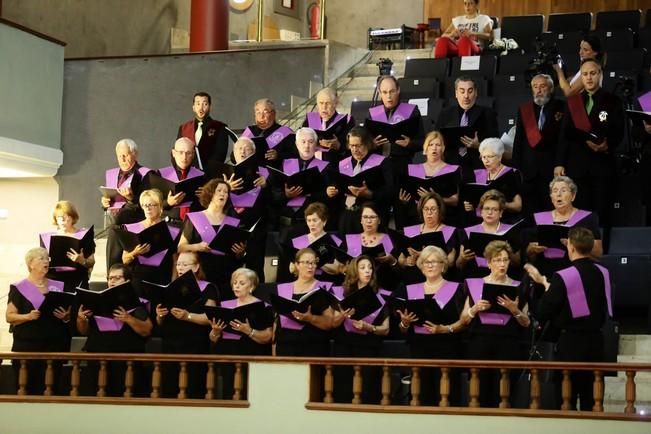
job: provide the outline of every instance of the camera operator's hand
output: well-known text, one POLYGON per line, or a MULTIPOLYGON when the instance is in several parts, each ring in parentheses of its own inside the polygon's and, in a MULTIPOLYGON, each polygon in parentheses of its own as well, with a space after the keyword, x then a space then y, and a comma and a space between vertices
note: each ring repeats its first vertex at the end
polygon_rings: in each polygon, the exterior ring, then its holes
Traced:
POLYGON ((647 123, 646 121, 643 121, 644 129, 647 134, 651 134, 651 123, 647 123))

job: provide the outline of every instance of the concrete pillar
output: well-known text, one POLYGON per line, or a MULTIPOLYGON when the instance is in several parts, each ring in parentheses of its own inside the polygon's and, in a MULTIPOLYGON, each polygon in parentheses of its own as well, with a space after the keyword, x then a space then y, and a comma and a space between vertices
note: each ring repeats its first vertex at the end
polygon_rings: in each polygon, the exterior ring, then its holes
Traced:
POLYGON ((221 50, 227 50, 229 41, 229 9, 228 0, 192 0, 191 5, 190 46, 190 52, 210 51, 221 50))

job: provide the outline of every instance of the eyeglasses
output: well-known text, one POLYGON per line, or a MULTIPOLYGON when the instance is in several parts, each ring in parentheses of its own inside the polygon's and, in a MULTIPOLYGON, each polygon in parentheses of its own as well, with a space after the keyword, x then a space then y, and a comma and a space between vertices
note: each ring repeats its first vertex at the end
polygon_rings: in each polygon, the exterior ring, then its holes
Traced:
POLYGON ((298 261, 297 263, 301 265, 304 265, 309 267, 316 266, 317 264, 317 262, 315 261, 298 261))
POLYGON ((256 116, 261 115, 267 116, 274 112, 273 110, 269 110, 265 109, 266 110, 259 111, 255 111, 255 114, 256 116))
POLYGON ((366 145, 364 144, 349 144, 349 148, 352 149, 356 149, 366 147, 366 145))
POLYGON ((496 213, 501 211, 501 209, 500 208, 490 207, 484 207, 483 206, 482 211, 485 211, 489 213, 491 212, 495 212, 496 213))
POLYGON ((181 155, 186 156, 190 156, 194 155, 194 150, 190 151, 183 151, 174 149, 173 151, 178 154, 181 155))
POLYGON ((177 264, 175 265, 182 267, 188 267, 193 266, 197 264, 196 262, 187 263, 183 262, 177 262, 177 264))
POLYGON ((559 194, 557 193, 565 194, 571 192, 571 190, 566 188, 563 188, 559 189, 552 189, 551 192, 553 194, 559 194))
POLYGON ((497 155, 491 154, 483 154, 479 157, 482 159, 494 159, 498 157, 497 155))
POLYGON ((376 215, 362 215, 361 218, 365 220, 374 220, 378 219, 378 216, 376 215))
POLYGON ((123 280, 125 279, 124 275, 109 275, 107 279, 108 281, 123 280))
POLYGON ((428 261, 423 261, 423 264, 424 266, 433 267, 433 266, 443 264, 443 261, 435 260, 426 260, 428 261))
POLYGON ((435 213, 439 212, 439 208, 435 207, 425 207, 422 209, 424 213, 435 213))
POLYGON ((141 204, 142 209, 143 208, 148 208, 146 209, 152 208, 156 208, 160 206, 159 204, 155 203, 144 203, 146 204, 141 204))
POLYGON ((496 263, 509 263, 510 261, 511 260, 507 257, 505 258, 495 258, 491 259, 491 262, 496 263))

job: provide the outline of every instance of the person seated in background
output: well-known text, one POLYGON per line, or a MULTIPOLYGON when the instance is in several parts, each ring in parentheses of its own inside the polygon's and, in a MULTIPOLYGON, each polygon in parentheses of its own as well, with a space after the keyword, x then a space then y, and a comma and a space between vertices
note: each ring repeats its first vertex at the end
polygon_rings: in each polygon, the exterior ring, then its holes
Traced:
POLYGON ((522 191, 523 201, 523 214, 528 217, 534 213, 545 210, 547 206, 546 196, 553 176, 555 156, 565 109, 564 102, 554 96, 554 82, 548 74, 537 74, 531 79, 532 100, 520 105, 518 112, 511 165, 520 171, 523 177, 522 191))
MULTIPOLYGON (((554 63, 553 68, 557 75, 559 86, 566 98, 581 93, 584 89, 584 85, 581 79, 581 70, 577 71, 568 81, 561 63, 554 63)), ((587 59, 594 59, 601 63, 604 61, 604 53, 601 47, 601 42, 598 36, 594 35, 587 35, 580 41, 579 52, 578 51, 580 63, 587 59)), ((599 78, 599 83, 601 87, 603 78, 599 78)))
POLYGON ((472 174, 474 169, 482 168, 478 150, 480 142, 487 137, 499 137, 498 131, 497 114, 493 109, 476 105, 478 89, 474 77, 462 75, 455 79, 454 83, 456 104, 452 102, 442 110, 435 124, 435 129, 440 131, 444 134, 446 146, 445 161, 452 164, 460 164, 463 177, 467 180, 472 174), (447 133, 445 129, 456 128, 459 127, 467 127, 475 134, 459 136, 455 134, 447 133))
MULTIPOLYGON (((60 306, 48 314, 42 314, 40 309, 48 292, 62 292, 65 283, 47 278, 50 260, 48 252, 45 248, 39 247, 28 250, 25 256, 25 262, 28 272, 27 278, 10 285, 5 319, 10 326, 10 331, 13 335, 12 352, 68 352, 70 348, 70 336, 69 323, 71 315, 71 309, 60 306)), ((26 393, 30 395, 42 395, 45 389, 45 382, 46 364, 45 360, 27 360, 27 376, 26 393)), ((54 394, 61 394, 58 381, 61 375, 61 361, 53 361, 55 385, 54 394)), ((15 358, 12 362, 15 373, 16 385, 19 378, 20 361, 15 358)))
MULTIPOLYGON (((87 287, 90 274, 95 263, 95 243, 93 239, 85 252, 82 247, 79 252, 72 248, 66 253, 66 257, 75 265, 71 266, 63 266, 51 267, 48 273, 48 277, 55 280, 64 281, 66 292, 74 292, 77 286, 87 287)), ((86 235, 88 228, 83 228, 78 230, 75 226, 79 219, 79 215, 77 209, 70 201, 63 200, 56 203, 52 215, 53 223, 58 229, 54 232, 46 232, 39 234, 39 237, 41 246, 49 250, 52 235, 62 235, 80 239, 86 235)))
POLYGON ((207 173, 212 174, 214 170, 219 164, 225 161, 229 145, 229 131, 225 123, 212 119, 210 115, 211 105, 211 96, 205 92, 196 92, 193 97, 193 101, 192 110, 195 118, 180 125, 177 135, 177 139, 183 138, 187 138, 192 144, 196 145, 197 150, 195 163, 199 169, 207 173))
MULTIPOLYGON (((111 318, 95 316, 92 310, 88 309, 81 303, 76 316, 76 329, 82 335, 88 337, 84 346, 84 351, 91 353, 144 353, 146 340, 151 333, 153 325, 148 312, 144 304, 131 311, 127 311, 121 306, 115 309, 111 318)), ((108 396, 122 396, 124 391, 126 363, 121 361, 109 361, 107 365, 107 376, 106 387, 108 396)), ((132 280, 129 268, 122 264, 115 264, 107 272, 108 289, 132 280)), ((135 396, 144 396, 144 371, 141 363, 136 362, 134 366, 135 396)), ((89 362, 90 373, 87 377, 96 385, 99 366, 97 362, 89 362)))
POLYGON ((352 116, 338 113, 336 109, 338 102, 337 92, 331 88, 323 88, 317 94, 316 98, 317 110, 312 112, 307 113, 302 126, 312 128, 318 133, 328 131, 324 134, 329 138, 323 138, 319 140, 319 149, 322 153, 322 159, 337 164, 346 154, 346 139, 349 132, 355 125, 355 121, 352 116))
POLYGON ((259 137, 263 138, 266 143, 266 151, 262 159, 267 161, 267 163, 277 164, 284 158, 295 155, 293 139, 293 130, 289 127, 280 125, 276 120, 276 111, 274 102, 267 98, 258 99, 254 104, 254 108, 255 124, 247 127, 244 131, 241 136, 252 139, 259 137))
POLYGON ((490 17, 479 13, 479 0, 463 0, 465 15, 457 16, 453 18, 451 23, 445 31, 442 36, 437 39, 435 45, 433 52, 433 57, 440 58, 462 56, 479 55, 486 42, 490 40, 494 23, 490 17))
POLYGON ((142 211, 138 205, 137 200, 144 187, 143 178, 151 170, 139 164, 138 159, 138 146, 132 139, 126 138, 117 142, 115 149, 118 167, 106 170, 104 187, 117 189, 117 196, 111 197, 104 194, 101 198, 101 204, 106 213, 108 226, 106 256, 108 269, 114 264, 121 262, 121 256, 122 252, 114 231, 115 225, 135 222, 142 219, 142 211))
MULTIPOLYGON (((196 155, 196 147, 190 139, 183 137, 176 140, 171 152, 171 165, 158 170, 158 174, 163 178, 169 181, 176 183, 187 179, 198 178, 206 179, 204 172, 192 166, 196 155)), ((184 192, 179 192, 175 194, 170 190, 164 204, 165 215, 176 221, 183 221, 188 212, 200 209, 197 196, 187 197, 184 192)))

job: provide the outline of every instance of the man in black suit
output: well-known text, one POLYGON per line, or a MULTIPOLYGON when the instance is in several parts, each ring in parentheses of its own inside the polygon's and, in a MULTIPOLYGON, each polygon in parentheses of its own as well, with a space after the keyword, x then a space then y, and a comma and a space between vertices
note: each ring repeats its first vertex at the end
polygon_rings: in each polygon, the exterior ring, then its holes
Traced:
POLYGON ((229 129, 225 123, 215 120, 210 117, 211 102, 211 96, 205 92, 197 92, 193 97, 193 102, 192 109, 194 114, 194 118, 180 125, 177 134, 177 139, 184 137, 188 138, 197 148, 195 163, 197 167, 208 174, 212 174, 221 167, 221 163, 225 161, 229 145, 229 129))
POLYGON ((460 76, 455 81, 455 96, 457 104, 451 104, 442 111, 435 125, 436 130, 442 131, 446 140, 445 161, 449 163, 457 164, 461 166, 464 179, 468 182, 472 182, 473 176, 473 170, 483 168, 478 151, 479 145, 482 140, 489 137, 499 137, 496 111, 489 108, 476 105, 477 91, 477 84, 471 76, 460 76), (458 132, 446 132, 446 128, 456 128, 458 127, 468 127, 473 133, 469 136, 465 135, 459 136, 458 132))
POLYGON ((249 138, 255 141, 259 139, 263 140, 262 147, 256 143, 256 152, 260 158, 266 160, 266 164, 270 164, 279 167, 282 159, 296 156, 296 151, 294 144, 296 139, 294 132, 291 128, 279 124, 276 119, 276 114, 275 105, 273 101, 267 98, 257 99, 254 105, 255 124, 247 127, 242 134, 243 137, 249 138), (266 149, 263 155, 261 152, 262 149, 266 149))
POLYGON ((585 92, 568 98, 556 157, 555 175, 567 175, 575 181, 578 187, 576 203, 577 207, 597 212, 600 221, 607 229, 610 225, 610 212, 616 186, 615 175, 615 151, 624 134, 624 114, 622 101, 616 96, 600 88, 602 68, 599 62, 593 59, 585 59, 581 65, 581 76, 585 92))
POLYGON ((531 85, 533 100, 519 106, 516 130, 513 148, 512 166, 520 170, 523 177, 522 189, 524 208, 524 214, 528 215, 549 209, 549 185, 554 175, 554 165, 558 140, 564 112, 564 103, 553 97, 554 87, 553 79, 548 74, 538 74, 532 78, 531 85))

